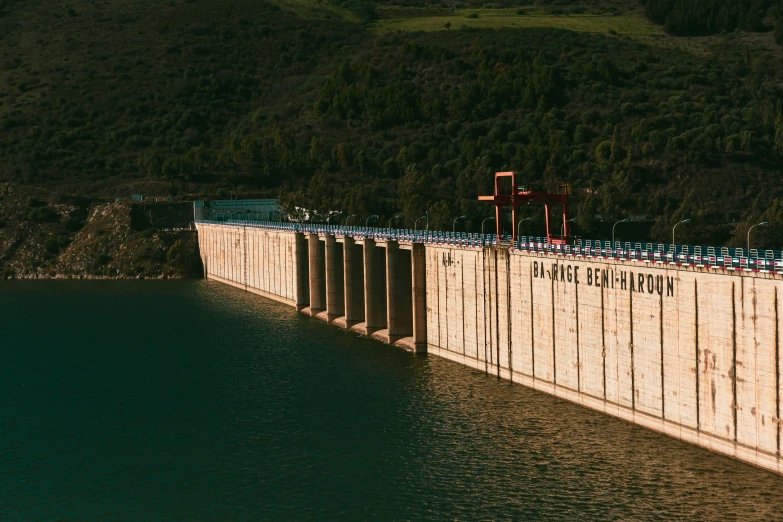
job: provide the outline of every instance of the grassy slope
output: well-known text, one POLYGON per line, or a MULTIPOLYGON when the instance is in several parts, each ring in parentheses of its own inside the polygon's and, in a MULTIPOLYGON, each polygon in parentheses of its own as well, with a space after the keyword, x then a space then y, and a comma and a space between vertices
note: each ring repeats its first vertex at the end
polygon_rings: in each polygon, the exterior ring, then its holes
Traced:
POLYGON ((390 18, 381 19, 378 23, 379 30, 428 31, 447 30, 446 23, 450 24, 450 28, 457 29, 462 27, 479 28, 531 28, 550 27, 582 32, 603 33, 611 31, 625 35, 638 35, 661 34, 660 28, 636 14, 613 16, 586 14, 564 15, 531 14, 519 15, 515 9, 460 9, 453 14, 430 16, 390 18), (478 18, 468 18, 469 14, 477 14, 478 18))
POLYGON ((304 20, 331 20, 355 22, 360 22, 359 18, 353 13, 341 7, 327 3, 323 1, 311 0, 267 0, 272 4, 276 5, 286 12, 304 20))

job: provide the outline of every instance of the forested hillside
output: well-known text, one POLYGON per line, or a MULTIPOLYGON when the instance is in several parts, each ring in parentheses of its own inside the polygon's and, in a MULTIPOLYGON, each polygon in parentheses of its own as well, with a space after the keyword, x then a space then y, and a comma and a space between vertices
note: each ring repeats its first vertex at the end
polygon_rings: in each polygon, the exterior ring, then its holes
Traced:
MULTIPOLYGON (((429 209, 433 227, 450 228, 453 216, 468 215, 467 228, 475 231, 491 210, 475 201, 477 194, 489 191, 494 170, 519 169, 527 183, 571 184, 579 220, 577 230, 586 237, 606 237, 613 218, 646 214, 651 224, 621 231, 629 239, 668 240, 672 223, 686 216, 694 221, 679 239, 707 243, 742 243, 745 222, 762 219, 783 224, 781 170, 783 155, 782 54, 769 33, 727 32, 719 36, 674 40, 667 36, 576 32, 555 28, 469 29, 456 22, 432 32, 388 32, 375 23, 393 8, 413 17, 405 2, 200 0, 73 1, 66 5, 33 0, 6 4, 0 13, 0 180, 75 193, 121 195, 146 183, 157 190, 218 196, 281 195, 286 202, 323 213, 333 209, 360 216, 402 214, 406 226, 429 209)), ((619 2, 537 2, 506 0, 511 16, 551 16, 553 26, 567 16, 639 16, 654 6, 619 2)), ((767 229, 760 238, 770 247, 783 245, 783 225, 767 229)), ((542 232, 541 210, 530 208, 532 234, 542 232)), ((754 30, 746 16, 739 29, 754 30)), ((464 7, 484 6, 471 0, 464 7)))
POLYGON ((769 30, 777 15, 779 0, 645 0, 645 15, 653 21, 664 26, 669 33, 681 35, 704 35, 739 29, 749 31, 760 31, 769 30), (770 17, 765 25, 765 18, 770 17))

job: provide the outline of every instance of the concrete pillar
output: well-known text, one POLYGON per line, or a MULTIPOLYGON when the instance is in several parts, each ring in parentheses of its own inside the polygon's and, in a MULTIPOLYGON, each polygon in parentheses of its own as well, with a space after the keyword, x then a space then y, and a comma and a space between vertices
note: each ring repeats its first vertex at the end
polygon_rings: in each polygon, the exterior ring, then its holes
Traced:
POLYGON ((309 306, 310 302, 309 283, 309 253, 308 242, 302 233, 295 233, 294 252, 294 282, 295 286, 294 291, 297 311, 309 306))
POLYGON ((344 277, 343 254, 343 250, 342 246, 336 242, 334 235, 327 235, 325 238, 325 264, 326 286, 326 299, 327 321, 330 322, 339 317, 345 315, 344 277))
POLYGON ((386 284, 387 306, 387 321, 389 342, 394 342, 404 337, 412 336, 411 264, 409 260, 410 252, 406 250, 400 250, 398 242, 388 240, 386 250, 386 284))
POLYGON ((426 264, 425 245, 422 243, 414 243, 412 246, 411 261, 412 283, 413 334, 414 348, 414 353, 427 353, 427 347, 426 284, 426 264))
POLYGON ((324 251, 324 246, 317 234, 309 234, 308 238, 309 258, 310 300, 310 306, 311 316, 326 309, 326 285, 324 251))
POLYGON ((364 302, 364 274, 363 249, 361 245, 357 245, 353 237, 345 237, 343 245, 344 274, 345 320, 345 327, 349 328, 354 325, 363 322, 365 317, 364 302))
POLYGON ((364 290, 366 334, 368 335, 375 331, 386 328, 386 287, 385 262, 381 250, 372 239, 365 239, 364 246, 364 290))

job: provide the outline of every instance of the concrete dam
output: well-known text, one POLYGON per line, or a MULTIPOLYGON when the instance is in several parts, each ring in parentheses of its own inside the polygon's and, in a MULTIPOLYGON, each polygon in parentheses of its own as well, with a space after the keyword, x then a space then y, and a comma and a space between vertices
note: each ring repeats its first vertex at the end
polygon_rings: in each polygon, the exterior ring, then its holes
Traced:
POLYGON ((455 234, 284 223, 216 220, 197 220, 199 246, 207 277, 286 304, 305 314, 419 353, 434 354, 777 473, 781 473, 781 372, 779 313, 783 276, 778 271, 779 259, 729 257, 727 249, 666 251, 663 246, 598 243, 570 246, 537 242, 528 237, 508 244, 476 234, 455 234))

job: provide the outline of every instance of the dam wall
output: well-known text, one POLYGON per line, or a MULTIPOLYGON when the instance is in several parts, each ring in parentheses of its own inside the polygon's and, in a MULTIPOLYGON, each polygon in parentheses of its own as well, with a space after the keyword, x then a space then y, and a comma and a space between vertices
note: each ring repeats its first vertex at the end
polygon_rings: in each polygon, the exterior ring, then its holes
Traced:
POLYGON ((198 225, 199 247, 206 278, 222 282, 292 306, 297 306, 298 297, 304 302, 310 298, 306 295, 297 296, 297 288, 309 292, 309 286, 305 284, 298 284, 298 277, 308 278, 307 266, 297 262, 296 253, 304 254, 301 248, 297 250, 296 242, 303 239, 294 234, 259 228, 198 225))
POLYGON ((554 254, 493 246, 454 245, 266 229, 234 225, 198 223, 199 241, 207 277, 289 304, 304 313, 420 353, 437 355, 778 473, 783 472, 781 462, 779 296, 783 280, 779 273, 554 254))

